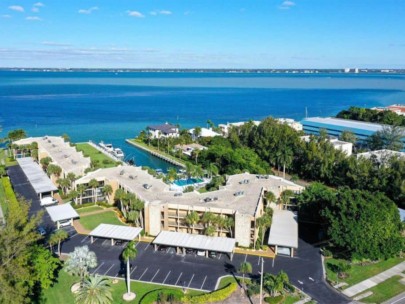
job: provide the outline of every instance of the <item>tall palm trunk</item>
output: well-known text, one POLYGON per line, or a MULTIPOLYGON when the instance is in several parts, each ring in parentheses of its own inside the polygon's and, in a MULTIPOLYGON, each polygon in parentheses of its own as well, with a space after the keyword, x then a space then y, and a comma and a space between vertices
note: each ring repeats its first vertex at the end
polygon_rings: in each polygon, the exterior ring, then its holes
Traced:
POLYGON ((127 293, 130 294, 130 266, 129 259, 127 259, 127 293))

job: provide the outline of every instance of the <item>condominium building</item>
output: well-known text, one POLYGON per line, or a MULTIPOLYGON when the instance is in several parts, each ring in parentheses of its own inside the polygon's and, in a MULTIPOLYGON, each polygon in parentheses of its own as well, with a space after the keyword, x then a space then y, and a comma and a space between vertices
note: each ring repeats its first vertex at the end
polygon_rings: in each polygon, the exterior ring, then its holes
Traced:
MULTIPOLYGON (((291 190, 298 193, 302 191, 303 187, 276 176, 268 175, 257 175, 245 173, 229 176, 225 184, 219 190, 205 193, 192 192, 188 193, 181 193, 170 190, 170 186, 159 179, 153 177, 139 167, 127 166, 121 166, 113 168, 101 169, 90 173, 76 181, 76 187, 81 184, 87 185, 93 179, 99 181, 100 185, 111 185, 114 193, 119 188, 134 194, 145 203, 144 216, 144 226, 145 232, 152 236, 156 236, 162 231, 185 232, 195 234, 203 234, 206 227, 200 222, 190 225, 186 224, 186 216, 194 211, 201 217, 208 212, 225 219, 231 218, 234 224, 232 227, 227 226, 217 227, 214 236, 231 237, 235 238, 238 245, 248 247, 258 239, 258 228, 256 220, 263 215, 266 204, 264 197, 267 191, 272 191, 278 198, 284 190, 291 190)), ((114 194, 109 197, 109 202, 113 203, 114 194)), ((86 195, 91 195, 92 191, 88 191, 86 195)))

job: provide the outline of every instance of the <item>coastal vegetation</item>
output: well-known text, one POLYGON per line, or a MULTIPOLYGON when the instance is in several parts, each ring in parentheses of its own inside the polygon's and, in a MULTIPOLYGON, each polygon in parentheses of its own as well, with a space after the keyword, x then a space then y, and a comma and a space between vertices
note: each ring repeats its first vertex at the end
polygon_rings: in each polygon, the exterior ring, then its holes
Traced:
POLYGON ((118 163, 100 151, 91 146, 90 144, 86 143, 79 143, 75 144, 77 151, 82 152, 85 157, 90 157, 91 161, 91 167, 90 171, 92 171, 101 168, 108 168, 118 166, 116 165, 120 163, 119 161, 118 163))
POLYGON ((384 110, 380 111, 367 108, 355 107, 350 107, 349 109, 340 111, 336 116, 337 118, 348 119, 367 122, 377 123, 389 125, 401 126, 405 126, 405 116, 399 115, 396 113, 389 110, 384 110))

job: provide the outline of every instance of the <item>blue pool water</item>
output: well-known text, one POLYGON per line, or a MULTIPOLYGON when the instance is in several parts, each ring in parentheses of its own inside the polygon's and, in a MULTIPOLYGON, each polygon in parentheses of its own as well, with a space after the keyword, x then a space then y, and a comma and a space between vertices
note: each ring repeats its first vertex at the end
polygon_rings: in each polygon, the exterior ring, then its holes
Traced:
POLYGON ((192 185, 203 182, 203 180, 201 179, 192 178, 190 179, 182 179, 174 181, 174 185, 175 184, 178 186, 187 186, 192 185))
POLYGON ((67 133, 74 142, 92 141, 110 143, 123 150, 127 158, 133 158, 136 164, 166 170, 171 165, 125 143, 125 139, 134 137, 149 124, 160 124, 166 122, 177 123, 186 128, 197 126, 205 126, 208 119, 216 124, 253 119, 260 120, 268 116, 293 118, 299 120, 304 117, 306 107, 310 116, 325 116, 334 115, 341 110, 351 105, 372 107, 396 103, 405 103, 405 75, 359 74, 261 74, 237 73, 126 73, 92 72, 24 72, 0 71, 0 124, 3 128, 0 137, 5 136, 8 131, 17 128, 24 128, 29 136, 60 135, 67 133))

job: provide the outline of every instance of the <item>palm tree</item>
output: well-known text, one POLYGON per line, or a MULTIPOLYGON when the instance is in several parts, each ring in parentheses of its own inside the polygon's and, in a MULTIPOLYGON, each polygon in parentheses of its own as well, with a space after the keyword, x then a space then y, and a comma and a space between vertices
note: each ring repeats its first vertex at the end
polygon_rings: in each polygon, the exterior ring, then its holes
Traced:
POLYGON ((267 191, 265 195, 265 197, 267 204, 265 205, 269 206, 270 203, 276 201, 276 197, 274 193, 270 191, 267 191))
POLYGON ((57 182, 62 189, 63 195, 66 195, 67 189, 71 184, 72 183, 68 180, 70 179, 64 178, 59 178, 57 181, 57 182))
POLYGON ((53 164, 49 164, 47 168, 47 172, 49 176, 54 175, 57 177, 59 177, 62 171, 61 167, 58 166, 53 164))
POLYGON ((76 177, 75 173, 71 172, 69 172, 66 177, 70 182, 70 186, 72 187, 73 183, 76 179, 76 177))
POLYGON ((123 211, 123 202, 126 197, 127 194, 126 193, 124 189, 120 188, 115 191, 114 200, 119 200, 120 204, 120 209, 122 213, 123 211))
POLYGON ((177 170, 175 168, 171 167, 168 169, 167 176, 168 180, 171 182, 172 182, 177 179, 177 170))
POLYGON ((205 228, 204 233, 207 236, 214 236, 214 235, 216 232, 216 228, 213 226, 209 226, 205 228))
POLYGON ((202 131, 201 127, 198 126, 194 128, 193 133, 193 140, 197 140, 201 134, 201 129, 202 131))
POLYGON ((202 219, 201 219, 203 223, 204 223, 206 228, 208 228, 215 220, 215 215, 211 212, 208 211, 203 214, 202 219))
POLYGON ((196 211, 191 211, 187 216, 186 214, 185 220, 186 224, 190 226, 191 226, 191 232, 193 235, 194 231, 194 226, 200 221, 200 217, 196 211))
POLYGON ((91 187, 92 188, 93 196, 94 203, 98 202, 97 201, 97 190, 96 190, 99 185, 99 182, 95 179, 91 179, 88 184, 90 188, 91 187))
POLYGON ((189 179, 193 176, 195 169, 194 170, 194 165, 190 164, 192 163, 187 162, 186 165, 186 174, 188 179, 189 177, 189 179))
POLYGON ((125 248, 122 253, 122 258, 126 261, 127 265, 127 295, 129 296, 132 294, 130 290, 130 265, 129 260, 131 259, 135 259, 137 255, 137 250, 135 246, 135 242, 134 241, 130 241, 125 248))
POLYGON ((209 173, 209 177, 212 178, 213 175, 218 175, 219 171, 217 165, 216 167, 215 163, 209 163, 209 165, 207 169, 208 173, 209 173))
POLYGON ((104 187, 102 189, 103 194, 107 197, 109 197, 113 192, 112 186, 110 185, 104 185, 104 187))
POLYGON ((80 204, 82 204, 83 195, 87 188, 84 184, 79 184, 77 187, 77 191, 80 196, 80 204))
POLYGON ((230 234, 231 238, 233 238, 233 230, 235 223, 233 218, 228 216, 224 220, 224 228, 227 229, 230 234))
POLYGON ((283 177, 285 180, 285 172, 287 166, 288 168, 291 164, 293 160, 293 152, 291 148, 286 146, 284 146, 279 152, 277 155, 278 162, 282 164, 283 166, 283 177))
POLYGON ((54 244, 58 243, 58 254, 60 257, 61 253, 60 248, 61 243, 69 237, 68 233, 64 230, 63 229, 59 229, 50 236, 50 237, 49 243, 51 244, 52 243, 54 244))
POLYGON ((196 177, 202 178, 204 174, 204 171, 201 166, 194 166, 194 174, 192 174, 196 177))
POLYGON ((245 275, 248 274, 252 273, 252 267, 251 263, 247 262, 242 262, 239 268, 239 272, 242 273, 243 277, 243 285, 245 285, 245 275))
POLYGON ((289 189, 285 190, 280 194, 280 201, 283 207, 283 209, 287 209, 287 205, 290 203, 291 197, 295 196, 294 195, 294 192, 291 190, 287 190, 289 189))
POLYGON ((85 279, 81 287, 75 296, 75 303, 86 304, 107 304, 112 303, 113 299, 111 290, 110 279, 106 278, 99 275, 90 276, 85 279))
POLYGON ((201 151, 198 149, 194 149, 191 154, 192 158, 196 159, 195 160, 196 165, 198 162, 198 157, 201 151))

